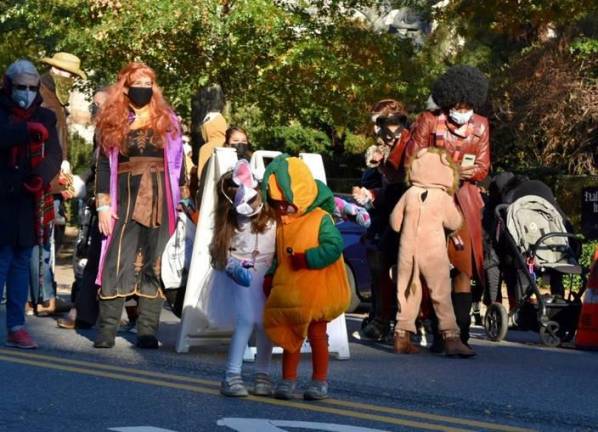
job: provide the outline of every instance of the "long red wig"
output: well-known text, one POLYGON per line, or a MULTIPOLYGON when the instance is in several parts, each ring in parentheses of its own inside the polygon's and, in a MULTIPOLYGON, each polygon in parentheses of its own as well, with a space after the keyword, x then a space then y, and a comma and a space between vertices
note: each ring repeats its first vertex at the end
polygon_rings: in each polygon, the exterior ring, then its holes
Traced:
POLYGON ((119 72, 116 83, 110 86, 107 90, 108 96, 99 115, 96 127, 98 131, 102 149, 106 153, 113 148, 117 148, 121 154, 127 154, 126 138, 130 130, 130 101, 124 91, 132 85, 139 77, 147 77, 151 79, 153 94, 149 104, 150 114, 150 123, 147 127, 152 129, 155 136, 160 137, 158 144, 161 148, 166 144, 168 134, 176 134, 180 133, 177 121, 172 109, 165 100, 161 90, 156 83, 156 74, 149 66, 138 62, 131 62, 119 72))

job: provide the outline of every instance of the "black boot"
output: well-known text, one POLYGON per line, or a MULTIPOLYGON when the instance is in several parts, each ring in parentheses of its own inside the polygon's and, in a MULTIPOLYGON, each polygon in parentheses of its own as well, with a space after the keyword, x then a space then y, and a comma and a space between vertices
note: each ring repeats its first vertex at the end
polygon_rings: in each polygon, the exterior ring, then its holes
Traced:
POLYGON ((438 327, 439 325, 438 319, 435 313, 433 313, 430 319, 430 323, 432 338, 432 343, 429 349, 432 353, 438 354, 444 352, 444 341, 443 337, 440 332, 438 327))
POLYGON ((468 342, 470 334, 471 317, 472 297, 472 293, 452 293, 452 300, 457 324, 460 330, 460 338, 463 343, 468 346, 468 342))
POLYGON ((156 349, 159 347, 158 340, 156 336, 158 330, 160 317, 163 301, 161 298, 152 299, 148 298, 140 297, 138 303, 139 304, 138 309, 139 315, 137 319, 137 345, 139 348, 150 349, 156 349))
POLYGON ((94 344, 94 348, 112 348, 115 343, 115 339, 119 324, 123 306, 124 304, 124 298, 118 296, 117 298, 108 300, 100 300, 99 305, 99 319, 98 330, 94 344))

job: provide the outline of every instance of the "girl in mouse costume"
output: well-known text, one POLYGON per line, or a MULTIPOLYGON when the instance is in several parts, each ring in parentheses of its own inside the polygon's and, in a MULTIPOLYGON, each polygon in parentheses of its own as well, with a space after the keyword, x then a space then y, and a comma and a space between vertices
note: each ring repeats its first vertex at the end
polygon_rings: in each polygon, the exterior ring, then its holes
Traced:
POLYGON ((257 349, 254 395, 269 396, 272 392, 272 382, 269 374, 272 345, 265 333, 263 325, 263 315, 266 298, 262 288, 265 273, 271 266, 275 250, 276 223, 271 216, 270 210, 265 206, 257 189, 258 185, 246 160, 239 160, 232 171, 224 174, 218 182, 218 199, 215 214, 215 224, 217 228, 210 246, 212 265, 216 270, 212 284, 213 298, 218 300, 211 301, 208 311, 210 321, 222 326, 234 325, 234 332, 229 349, 225 375, 221 385, 221 393, 226 396, 235 397, 246 397, 248 393, 241 376, 241 371, 244 351, 254 330, 256 334, 257 349))
POLYGON ((485 102, 488 88, 488 81, 477 68, 465 65, 458 65, 450 68, 433 84, 432 99, 439 108, 419 115, 412 129, 412 135, 407 147, 406 160, 410 160, 421 148, 432 147, 444 148, 452 159, 459 167, 459 187, 455 194, 455 200, 464 218, 464 222, 456 238, 462 239, 462 247, 457 248, 454 242, 449 242, 449 255, 451 263, 455 268, 455 275, 452 282, 453 288, 453 304, 462 342, 467 343, 471 318, 470 311, 472 303, 471 284, 472 278, 483 279, 482 207, 483 203, 477 183, 485 179, 490 167, 490 158, 489 127, 487 118, 476 113, 485 102))
POLYGON ((422 298, 422 288, 420 277, 426 282, 439 323, 439 328, 444 337, 445 351, 448 356, 470 357, 476 354, 461 342, 451 300, 450 264, 447 251, 445 230, 453 232, 460 228, 463 219, 453 200, 452 196, 458 184, 458 169, 443 149, 425 148, 417 153, 408 166, 408 180, 411 186, 396 205, 390 217, 390 222, 393 229, 401 233, 398 264, 398 302, 400 306, 395 327, 394 346, 396 352, 408 354, 420 351, 411 342, 411 335, 416 332, 415 321, 418 315, 422 298))

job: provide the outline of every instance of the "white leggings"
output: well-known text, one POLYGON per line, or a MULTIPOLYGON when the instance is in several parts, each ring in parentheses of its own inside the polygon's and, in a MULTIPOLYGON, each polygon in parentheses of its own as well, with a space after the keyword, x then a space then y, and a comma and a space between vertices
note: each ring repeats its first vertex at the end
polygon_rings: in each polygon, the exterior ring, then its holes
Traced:
POLYGON ((263 326, 263 314, 265 299, 262 289, 262 278, 257 277, 250 287, 244 287, 234 284, 235 292, 234 296, 235 318, 235 327, 229 349, 226 370, 227 375, 237 374, 241 373, 244 351, 255 328, 256 333, 256 344, 257 352, 256 356, 255 373, 262 373, 269 374, 272 351, 272 345, 265 332, 263 326))

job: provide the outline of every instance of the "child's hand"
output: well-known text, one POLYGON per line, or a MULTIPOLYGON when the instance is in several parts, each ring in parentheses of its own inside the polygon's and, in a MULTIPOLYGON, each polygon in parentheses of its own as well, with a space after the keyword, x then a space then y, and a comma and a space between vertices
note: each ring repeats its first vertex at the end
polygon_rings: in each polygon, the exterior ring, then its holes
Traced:
POLYGON ((358 224, 363 227, 367 229, 371 224, 371 219, 369 213, 365 209, 361 207, 357 207, 357 213, 355 219, 358 224))
POLYGON ((226 273, 238 284, 245 287, 249 287, 251 283, 252 279, 252 275, 250 269, 243 266, 242 262, 236 258, 232 257, 229 257, 225 269, 226 273))
POLYGON ((291 260, 294 271, 295 270, 307 269, 308 268, 306 256, 304 253, 295 253, 291 255, 291 260))
POLYGON ((273 275, 269 274, 266 274, 263 281, 263 291, 266 298, 269 297, 273 284, 273 275))

